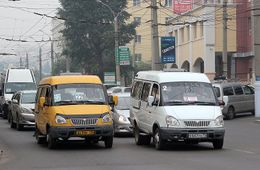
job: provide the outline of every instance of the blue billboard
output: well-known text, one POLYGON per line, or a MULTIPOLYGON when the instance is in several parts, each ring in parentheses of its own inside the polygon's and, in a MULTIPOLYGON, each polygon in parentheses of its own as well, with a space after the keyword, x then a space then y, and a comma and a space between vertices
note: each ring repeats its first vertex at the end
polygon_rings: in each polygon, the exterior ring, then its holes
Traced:
POLYGON ((174 63, 176 62, 175 45, 175 37, 161 37, 161 62, 164 63, 174 63))

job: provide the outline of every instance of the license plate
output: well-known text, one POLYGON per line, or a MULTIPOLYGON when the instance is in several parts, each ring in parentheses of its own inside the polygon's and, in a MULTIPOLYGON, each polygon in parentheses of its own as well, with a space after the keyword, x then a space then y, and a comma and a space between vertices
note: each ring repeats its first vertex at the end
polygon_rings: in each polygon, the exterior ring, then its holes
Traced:
POLYGON ((85 136, 94 135, 95 133, 95 131, 85 130, 78 130, 80 131, 76 131, 76 135, 79 136, 85 136))
POLYGON ((207 134, 188 134, 188 138, 195 139, 207 138, 207 134))

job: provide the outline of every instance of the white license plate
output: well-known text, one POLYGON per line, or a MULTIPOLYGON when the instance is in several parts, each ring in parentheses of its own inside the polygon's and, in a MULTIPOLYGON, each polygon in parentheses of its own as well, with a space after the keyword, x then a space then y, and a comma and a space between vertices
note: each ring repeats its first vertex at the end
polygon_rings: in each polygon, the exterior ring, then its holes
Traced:
POLYGON ((207 134, 188 134, 188 138, 195 139, 207 138, 207 134))

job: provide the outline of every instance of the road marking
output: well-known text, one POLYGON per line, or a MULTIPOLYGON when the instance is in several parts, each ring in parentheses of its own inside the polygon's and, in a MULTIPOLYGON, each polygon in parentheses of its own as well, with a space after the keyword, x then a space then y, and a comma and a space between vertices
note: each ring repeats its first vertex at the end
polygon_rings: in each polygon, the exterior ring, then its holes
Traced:
POLYGON ((244 153, 249 154, 255 154, 257 153, 245 150, 237 149, 232 149, 235 151, 244 153))

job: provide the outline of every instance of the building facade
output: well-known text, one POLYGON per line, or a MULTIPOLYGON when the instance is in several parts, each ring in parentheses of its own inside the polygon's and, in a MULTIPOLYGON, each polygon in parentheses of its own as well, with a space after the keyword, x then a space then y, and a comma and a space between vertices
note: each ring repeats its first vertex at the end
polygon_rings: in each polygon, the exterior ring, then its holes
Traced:
MULTIPOLYGON (((176 40, 176 63, 171 64, 167 64, 167 67, 182 68, 188 71, 195 72, 199 72, 206 73, 211 80, 216 76, 221 75, 223 70, 222 66, 223 38, 223 1, 219 0, 215 0, 201 1, 197 0, 194 4, 193 9, 190 11, 179 15, 173 19, 170 20, 171 26, 168 26, 168 35, 175 36, 176 40)), ((227 11, 229 18, 227 22, 228 27, 227 30, 227 38, 228 70, 228 74, 232 75, 235 74, 234 69, 235 65, 232 59, 232 55, 236 52, 236 18, 236 7, 233 1, 228 1, 227 11)))

